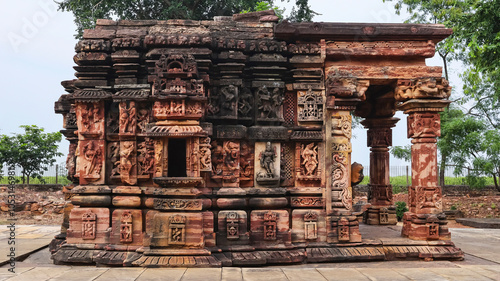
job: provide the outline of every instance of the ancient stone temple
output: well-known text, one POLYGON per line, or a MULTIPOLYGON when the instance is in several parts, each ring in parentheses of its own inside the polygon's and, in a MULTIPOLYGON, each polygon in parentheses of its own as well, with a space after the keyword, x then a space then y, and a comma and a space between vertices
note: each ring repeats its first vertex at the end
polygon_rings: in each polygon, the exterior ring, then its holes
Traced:
POLYGON ((95 29, 86 31, 76 46, 76 79, 61 83, 67 92, 56 103, 55 110, 64 116, 64 134, 70 143, 67 165, 73 185, 65 187, 68 204, 61 234, 51 244, 55 263, 79 263, 132 266, 229 266, 360 260, 383 260, 389 257, 461 258, 464 254, 452 244, 442 209, 441 189, 437 181, 436 139, 440 134, 440 111, 449 104, 450 86, 442 77, 442 68, 426 66, 425 59, 434 56, 436 43, 450 35, 452 31, 440 25, 322 23, 279 23, 272 10, 217 18, 212 21, 171 20, 163 21, 124 21, 98 20, 95 29), (367 241, 361 235, 360 224, 379 225, 396 224, 389 174, 389 148, 392 144, 392 129, 400 119, 393 117, 397 109, 408 115, 408 138, 412 139, 412 185, 409 189, 410 211, 405 214, 402 235, 420 242, 387 245, 373 240, 367 241), (351 128, 353 115, 361 117, 367 130, 370 153, 370 207, 363 213, 353 211, 352 186, 359 182, 360 165, 351 165, 351 128))

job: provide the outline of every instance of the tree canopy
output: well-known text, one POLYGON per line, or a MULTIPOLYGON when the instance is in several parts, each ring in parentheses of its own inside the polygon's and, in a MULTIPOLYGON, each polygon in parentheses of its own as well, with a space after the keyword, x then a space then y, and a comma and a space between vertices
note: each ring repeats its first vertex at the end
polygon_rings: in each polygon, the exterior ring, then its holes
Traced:
POLYGON ((464 85, 461 93, 453 92, 459 97, 455 106, 447 109, 441 115, 441 137, 438 142, 441 155, 441 171, 449 160, 456 166, 457 170, 465 167, 472 170, 478 185, 479 174, 493 176, 496 187, 500 190, 497 179, 500 175, 499 155, 500 140, 499 136, 500 114, 500 1, 493 0, 382 0, 395 2, 396 10, 398 14, 405 8, 411 14, 408 21, 420 23, 442 23, 446 26, 453 29, 454 34, 442 42, 437 48, 439 54, 443 59, 446 79, 447 75, 448 62, 452 60, 458 60, 466 67, 461 75, 464 85))
MULTIPOLYGON (((254 11, 266 3, 271 7, 273 4, 273 0, 266 1, 250 0, 222 0, 218 1, 204 0, 178 0, 174 1, 168 0, 91 0, 87 1, 73 0, 65 0, 57 3, 60 10, 65 11, 69 11, 74 14, 77 27, 77 32, 76 37, 80 39, 84 29, 93 28, 97 19, 116 19, 143 20, 154 19, 158 20, 175 19, 187 19, 202 20, 211 19, 215 16, 228 16, 245 11, 254 11)), ((308 4, 308 0, 296 0, 295 5, 291 12, 289 19, 295 21, 311 21, 312 17, 317 13, 311 10, 308 4)))
POLYGON ((8 165, 17 166, 21 167, 23 176, 23 185, 26 178, 29 185, 30 177, 36 177, 41 179, 41 173, 48 170, 47 166, 51 165, 55 163, 55 157, 64 155, 58 151, 58 144, 61 140, 62 136, 60 132, 50 133, 44 133, 44 129, 33 125, 30 126, 24 125, 19 127, 24 128, 24 134, 15 134, 12 136, 0 135, 0 163, 4 163, 8 165))

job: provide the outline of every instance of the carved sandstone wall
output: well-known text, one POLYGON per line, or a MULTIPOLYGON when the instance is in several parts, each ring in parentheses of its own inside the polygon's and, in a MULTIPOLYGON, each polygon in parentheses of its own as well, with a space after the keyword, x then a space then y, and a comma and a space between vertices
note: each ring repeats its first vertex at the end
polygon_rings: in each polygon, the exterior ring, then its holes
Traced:
POLYGON ((433 56, 435 44, 450 34, 450 30, 437 25, 305 23, 277 23, 271 11, 219 18, 214 21, 120 21, 98 20, 95 30, 86 30, 76 49, 76 79, 62 83, 67 92, 56 104, 56 112, 64 115, 64 133, 71 144, 67 163, 74 186, 68 193, 74 207, 68 215, 69 226, 54 243, 54 261, 145 266, 211 266, 301 262, 323 248, 328 249, 343 243, 362 243, 358 215, 352 211, 351 158, 351 113, 364 117, 371 149, 371 195, 370 224, 395 223, 391 189, 388 179, 388 147, 392 142, 391 129, 398 120, 392 116, 397 108, 409 113, 409 137, 413 138, 414 161, 411 211, 405 219, 405 235, 415 239, 449 239, 449 232, 438 215, 441 210, 440 190, 435 179, 435 137, 439 135, 439 110, 448 104, 449 86, 441 77, 441 68, 425 66, 425 58, 433 56), (65 238, 66 244, 57 246, 65 238))

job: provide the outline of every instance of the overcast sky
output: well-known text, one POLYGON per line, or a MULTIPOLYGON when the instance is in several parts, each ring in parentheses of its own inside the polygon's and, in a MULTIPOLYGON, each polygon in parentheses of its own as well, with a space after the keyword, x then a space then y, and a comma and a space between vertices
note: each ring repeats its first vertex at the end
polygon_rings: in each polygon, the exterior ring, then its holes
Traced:
MULTIPOLYGON (((20 125, 36 125, 44 128, 48 132, 54 132, 62 129, 62 116, 54 113, 54 103, 64 91, 60 81, 74 79, 73 59, 76 40, 74 39, 75 27, 72 14, 58 11, 52 0, 35 0, 13 1, 1 0, 0 19, 0 61, 2 65, 0 72, 1 85, 0 96, 0 134, 21 133, 20 125)), ((392 2, 385 3, 381 0, 309 0, 312 9, 322 14, 315 17, 313 21, 339 22, 402 23, 406 17, 395 15, 392 2)), ((366 147, 366 133, 364 129, 359 129, 354 132, 352 161, 361 163, 366 167, 369 163, 369 151, 366 147)), ((393 145, 405 145, 411 143, 406 138, 406 118, 401 112, 396 116, 401 118, 393 134, 393 145)), ((428 59, 427 65, 441 66, 440 58, 428 59)), ((67 154, 68 142, 63 140, 60 149, 62 153, 67 154)), ((404 162, 391 158, 391 165, 406 165, 404 162)), ((456 76, 452 74, 451 84, 455 86, 458 82, 456 76)), ((66 157, 62 157, 57 161, 62 163, 66 157)), ((290 12, 289 4, 285 14, 290 12)), ((288 5, 276 1, 278 5, 288 5)))

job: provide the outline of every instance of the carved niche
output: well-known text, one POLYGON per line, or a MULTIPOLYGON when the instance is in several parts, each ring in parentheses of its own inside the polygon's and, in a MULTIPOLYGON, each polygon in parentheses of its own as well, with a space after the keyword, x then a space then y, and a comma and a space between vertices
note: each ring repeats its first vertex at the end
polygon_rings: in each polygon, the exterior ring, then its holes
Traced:
POLYGON ((153 83, 153 95, 158 96, 167 96, 173 94, 204 95, 203 81, 201 80, 191 79, 197 77, 198 73, 196 60, 192 54, 162 54, 155 64, 154 69, 154 74, 149 76, 148 81, 153 83))
POLYGON ((120 242, 125 243, 131 243, 133 240, 133 219, 132 215, 130 211, 124 211, 121 217, 120 223, 120 242))
POLYGON ((96 238, 97 216, 96 214, 89 210, 89 211, 83 214, 82 217, 82 239, 87 240, 93 240, 96 238))
POLYGON ((235 212, 228 212, 226 218, 226 219, 227 239, 232 240, 240 239, 239 238, 239 217, 237 213, 235 212))
POLYGON ((119 109, 120 113, 119 120, 119 134, 135 135, 137 123, 136 108, 136 106, 135 101, 131 101, 127 103, 126 101, 123 101, 119 103, 119 109))
POLYGON ((388 209, 384 207, 385 208, 381 208, 379 212, 379 221, 381 225, 385 225, 389 224, 389 213, 388 209))
POLYGON ((277 146, 273 145, 270 141, 265 144, 265 149, 259 153, 260 171, 256 175, 256 180, 259 184, 264 185, 273 185, 280 181, 279 171, 276 168, 276 164, 278 159, 278 155, 276 150, 277 146))
POLYGON ((317 225, 318 215, 314 212, 310 211, 304 215, 304 227, 305 239, 308 240, 314 240, 318 238, 318 229, 317 225))
POLYGON ((271 92, 266 86, 262 86, 257 89, 255 97, 256 97, 257 111, 257 120, 263 120, 261 121, 272 120, 281 120, 282 116, 281 109, 282 104, 284 99, 282 91, 280 88, 274 88, 271 92))
POLYGON ((268 212, 264 214, 264 240, 276 240, 277 234, 277 213, 271 212, 273 211, 268 211, 268 212))
POLYGON ((185 238, 186 232, 186 223, 187 219, 186 216, 178 215, 174 215, 169 217, 168 239, 168 244, 175 245, 184 245, 186 240, 186 236, 185 238))
POLYGON ((298 97, 297 101, 298 109, 298 121, 302 122, 307 121, 323 121, 323 95, 321 91, 314 91, 310 89, 306 91, 298 91, 298 97))
POLYGON ((429 215, 426 219, 427 235, 427 239, 439 239, 439 219, 435 216, 437 215, 429 215))
POLYGON ((321 175, 320 170, 319 164, 318 149, 318 143, 314 142, 310 142, 312 143, 307 143, 297 144, 298 146, 297 156, 298 160, 297 167, 298 167, 297 174, 297 178, 300 180, 319 180, 321 175))

